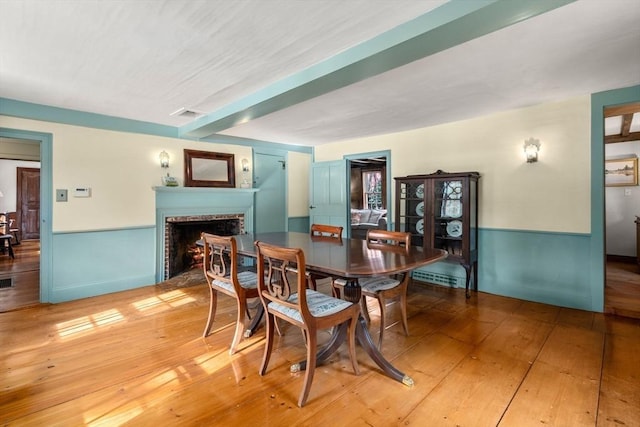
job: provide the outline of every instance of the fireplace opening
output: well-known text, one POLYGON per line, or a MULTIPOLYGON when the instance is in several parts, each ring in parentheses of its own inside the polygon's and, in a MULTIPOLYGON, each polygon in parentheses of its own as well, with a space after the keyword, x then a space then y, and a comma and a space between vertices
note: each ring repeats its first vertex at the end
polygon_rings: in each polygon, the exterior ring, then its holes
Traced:
POLYGON ((225 236, 235 235, 243 233, 243 215, 217 215, 213 216, 177 217, 166 218, 165 226, 165 264, 164 279, 168 279, 193 268, 202 268, 202 248, 196 244, 202 232, 225 236))

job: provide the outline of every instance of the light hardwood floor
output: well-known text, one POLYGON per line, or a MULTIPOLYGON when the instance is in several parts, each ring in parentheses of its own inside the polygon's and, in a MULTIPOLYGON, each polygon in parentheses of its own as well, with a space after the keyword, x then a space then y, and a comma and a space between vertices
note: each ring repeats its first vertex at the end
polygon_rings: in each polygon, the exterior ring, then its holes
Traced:
MULTIPOLYGON (((480 293, 466 301, 463 291, 431 286, 411 286, 409 302, 410 337, 405 337, 397 324, 386 333, 382 352, 416 381, 410 389, 382 375, 360 348, 358 354, 362 375, 353 375, 344 345, 327 366, 317 369, 308 403, 303 409, 296 406, 303 375, 288 372, 291 363, 305 357, 304 345, 300 331, 283 325, 283 336, 278 338, 267 374, 262 378, 258 374, 263 348, 263 330, 241 344, 241 352, 228 356, 235 316, 232 300, 223 296, 212 336, 200 338, 207 316, 208 292, 204 285, 184 287, 153 286, 55 305, 30 308, 0 314, 1 367, 0 420, 1 425, 126 426, 207 425, 289 425, 540 426, 640 426, 640 321, 528 302, 480 293)), ((375 334, 379 318, 373 313, 371 329, 375 334)))

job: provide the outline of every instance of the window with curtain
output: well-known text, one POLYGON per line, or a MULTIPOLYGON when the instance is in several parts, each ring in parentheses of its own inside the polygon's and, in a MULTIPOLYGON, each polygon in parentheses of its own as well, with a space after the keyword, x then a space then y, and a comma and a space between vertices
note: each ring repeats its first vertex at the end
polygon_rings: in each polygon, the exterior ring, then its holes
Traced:
POLYGON ((382 170, 371 170, 369 171, 362 172, 363 204, 364 209, 384 209, 382 189, 383 189, 382 174, 382 170))

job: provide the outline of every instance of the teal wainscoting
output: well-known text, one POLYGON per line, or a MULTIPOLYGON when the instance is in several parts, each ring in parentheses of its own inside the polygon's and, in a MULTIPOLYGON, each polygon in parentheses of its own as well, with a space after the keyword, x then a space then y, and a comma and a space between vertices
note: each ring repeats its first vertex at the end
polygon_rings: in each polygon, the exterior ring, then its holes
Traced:
POLYGON ((304 217, 288 217, 288 231, 293 232, 301 232, 308 233, 310 228, 309 217, 308 216, 304 217))
MULTIPOLYGON (((589 273, 590 269, 590 235, 565 233, 490 229, 481 229, 479 233, 479 291, 531 301, 592 311, 601 311, 596 307, 592 307, 592 299, 589 273)), ((464 268, 448 263, 439 263, 419 270, 414 275, 418 279, 429 277, 436 283, 454 286, 464 286, 464 268)))
POLYGON ((49 301, 54 303, 121 291, 155 284, 155 226, 112 230, 60 233, 53 233, 52 246, 53 259, 52 282, 49 301))

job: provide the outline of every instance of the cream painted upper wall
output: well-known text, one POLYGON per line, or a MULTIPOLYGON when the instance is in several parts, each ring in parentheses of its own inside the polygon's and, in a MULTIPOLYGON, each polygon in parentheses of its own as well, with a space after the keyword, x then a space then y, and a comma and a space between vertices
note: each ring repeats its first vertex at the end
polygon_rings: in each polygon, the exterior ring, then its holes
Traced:
POLYGON ((293 152, 289 152, 288 155, 288 209, 288 217, 305 217, 309 215, 309 182, 311 159, 311 154, 293 152))
POLYGON ((315 161, 340 160, 344 155, 391 149, 391 172, 394 177, 413 174, 432 173, 439 169, 452 172, 480 171, 480 226, 486 228, 585 233, 590 233, 590 97, 583 97, 504 112, 484 117, 393 134, 357 139, 315 147, 315 161), (539 162, 527 165, 523 150, 524 140, 531 137, 541 140, 539 162))
POLYGON ((170 154, 170 174, 178 178, 181 186, 184 182, 184 148, 235 154, 236 186, 242 183, 241 158, 251 158, 251 147, 219 144, 104 130, 10 117, 0 115, 0 126, 10 128, 49 133, 53 134, 53 156, 52 161, 53 189, 69 189, 68 202, 54 202, 52 231, 57 232, 111 229, 155 225, 155 194, 152 187, 161 185, 161 178, 167 172, 159 167, 159 154, 163 149, 170 154), (90 198, 73 198, 73 188, 89 186, 92 190, 90 198))
POLYGON ((0 138, 0 158, 18 160, 39 161, 40 157, 40 144, 36 142, 7 138, 0 138))

